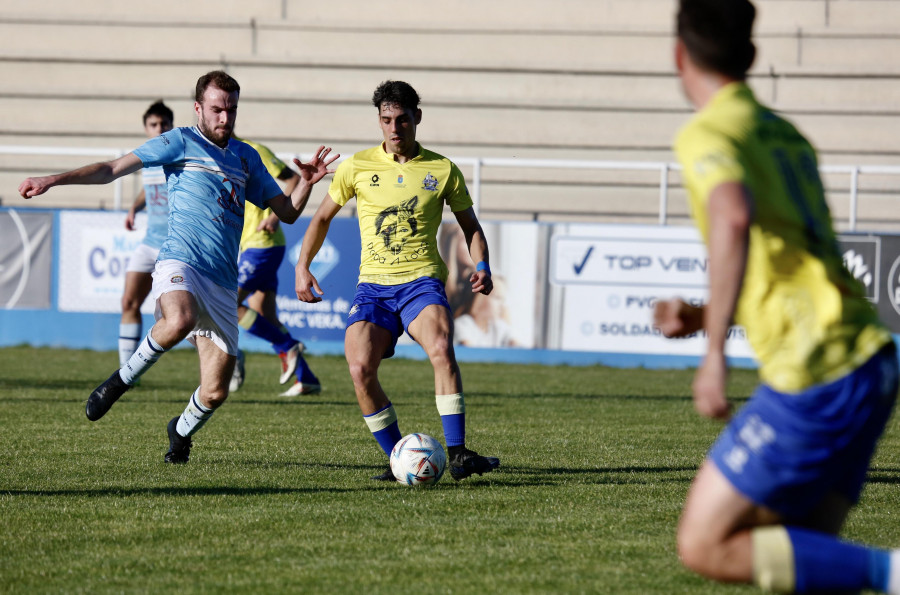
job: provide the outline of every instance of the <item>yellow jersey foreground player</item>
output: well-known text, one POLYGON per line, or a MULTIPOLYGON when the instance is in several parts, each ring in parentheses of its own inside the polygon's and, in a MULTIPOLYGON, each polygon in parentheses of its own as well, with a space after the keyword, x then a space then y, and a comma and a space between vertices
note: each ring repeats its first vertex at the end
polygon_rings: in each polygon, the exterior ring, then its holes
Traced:
POLYGON ((898 359, 892 338, 864 296, 863 290, 844 267, 819 176, 815 151, 794 126, 758 102, 744 80, 756 52, 750 36, 756 9, 746 0, 680 0, 675 58, 684 91, 699 113, 679 132, 675 145, 695 222, 706 242, 709 255, 709 298, 704 308, 693 308, 678 299, 657 304, 656 323, 666 335, 679 336, 706 329, 709 345, 693 384, 694 404, 702 415, 727 419, 725 339, 731 321, 743 325, 760 362, 761 386, 716 440, 690 489, 678 530, 678 548, 683 564, 702 575, 723 582, 751 582, 777 592, 814 593, 856 591, 866 588, 900 594, 896 554, 843 541, 835 537, 862 488, 870 459, 893 406, 897 394, 898 359))

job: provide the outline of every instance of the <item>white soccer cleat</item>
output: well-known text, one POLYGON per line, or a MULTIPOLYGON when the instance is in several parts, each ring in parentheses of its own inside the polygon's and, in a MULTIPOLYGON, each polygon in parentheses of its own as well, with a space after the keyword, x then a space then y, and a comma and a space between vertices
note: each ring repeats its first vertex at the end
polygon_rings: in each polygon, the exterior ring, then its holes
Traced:
POLYGON ((243 350, 238 350, 235 365, 231 379, 229 383, 229 392, 236 392, 243 385, 245 378, 245 356, 243 350))
POLYGON ((287 397, 314 394, 321 392, 321 384, 305 383, 301 383, 300 381, 296 381, 292 387, 278 396, 287 397))
POLYGON ((286 352, 279 353, 282 366, 282 373, 280 377, 280 384, 284 384, 288 382, 296 371, 298 364, 298 360, 305 347, 302 342, 299 342, 286 352))

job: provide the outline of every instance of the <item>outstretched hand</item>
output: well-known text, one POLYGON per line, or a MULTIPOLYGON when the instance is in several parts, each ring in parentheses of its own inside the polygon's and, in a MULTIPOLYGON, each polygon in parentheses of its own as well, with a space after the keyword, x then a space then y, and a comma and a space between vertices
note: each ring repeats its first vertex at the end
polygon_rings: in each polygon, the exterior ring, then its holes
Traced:
POLYGON ((301 162, 299 158, 294 158, 293 161, 303 181, 310 185, 314 184, 321 180, 326 174, 332 174, 336 171, 327 167, 340 157, 340 154, 328 156, 331 151, 331 147, 320 146, 315 153, 312 159, 306 163, 301 162))

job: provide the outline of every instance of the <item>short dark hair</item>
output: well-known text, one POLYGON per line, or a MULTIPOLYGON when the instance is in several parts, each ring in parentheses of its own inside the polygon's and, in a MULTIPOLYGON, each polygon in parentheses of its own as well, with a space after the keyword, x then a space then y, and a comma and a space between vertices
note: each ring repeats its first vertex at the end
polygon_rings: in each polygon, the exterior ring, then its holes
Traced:
POLYGON ((169 107, 165 105, 162 99, 160 99, 153 103, 146 111, 143 116, 143 122, 146 126, 147 119, 151 116, 158 116, 163 119, 167 119, 170 123, 174 122, 174 113, 169 107))
POLYGON ((373 105, 380 111, 382 104, 394 105, 398 105, 405 110, 407 109, 416 110, 420 101, 420 97, 412 86, 405 82, 388 80, 381 83, 376 89, 373 95, 372 100, 373 105))
POLYGON ((756 9, 749 0, 680 0, 677 18, 677 34, 683 43, 693 61, 703 68, 740 80, 745 79, 755 57, 756 49, 751 39, 753 23, 756 15, 756 9))
POLYGON ((227 93, 240 92, 240 87, 237 81, 224 71, 218 70, 209 72, 199 78, 195 88, 195 101, 201 103, 206 89, 211 85, 216 87, 227 93))

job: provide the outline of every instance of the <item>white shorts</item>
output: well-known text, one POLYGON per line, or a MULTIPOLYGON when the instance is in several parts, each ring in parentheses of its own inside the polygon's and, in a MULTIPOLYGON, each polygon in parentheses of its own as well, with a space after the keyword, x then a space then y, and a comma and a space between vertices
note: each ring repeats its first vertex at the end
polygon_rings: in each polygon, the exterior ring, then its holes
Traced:
POLYGON ((154 271, 159 249, 142 243, 134 250, 129 259, 126 269, 126 273, 130 272, 145 273, 151 273, 154 271))
POLYGON ((158 321, 162 316, 159 299, 163 294, 174 291, 187 291, 193 295, 199 306, 199 318, 196 326, 189 334, 187 338, 191 343, 196 345, 196 337, 201 336, 209 339, 224 352, 233 355, 237 355, 239 331, 237 315, 237 290, 226 289, 212 282, 191 266, 180 261, 168 259, 157 262, 153 276, 153 297, 156 302, 155 317, 158 321))

